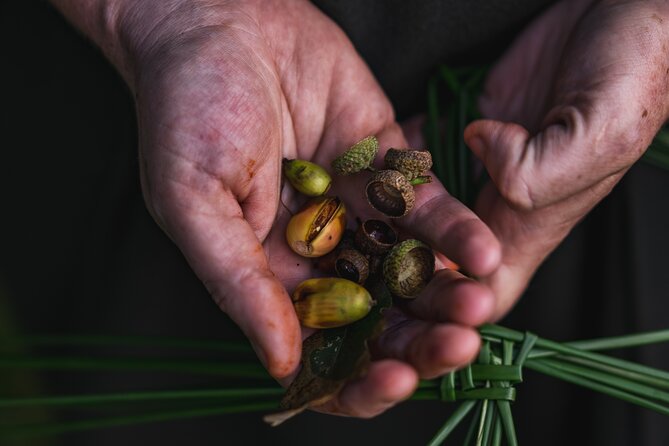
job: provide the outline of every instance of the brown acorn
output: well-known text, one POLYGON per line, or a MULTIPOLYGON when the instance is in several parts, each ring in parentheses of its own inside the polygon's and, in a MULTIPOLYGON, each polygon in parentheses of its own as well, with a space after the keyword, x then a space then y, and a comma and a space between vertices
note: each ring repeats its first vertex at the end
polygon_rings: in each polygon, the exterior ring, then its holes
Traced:
POLYGON ((355 243, 357 248, 365 254, 372 255, 382 255, 386 253, 397 243, 398 239, 396 231, 389 225, 382 220, 369 219, 360 224, 355 234, 355 243))
POLYGON ((414 239, 410 239, 397 244, 386 257, 383 266, 383 273, 384 281, 392 294, 404 298, 413 298, 417 296, 421 290, 425 287, 432 277, 434 273, 435 261, 434 255, 430 247, 424 243, 414 239))
POLYGON ((390 148, 386 153, 384 160, 386 169, 396 170, 400 172, 410 181, 422 175, 432 167, 432 157, 430 152, 426 150, 408 149, 398 149, 390 148))
POLYGON ((415 196, 413 187, 409 181, 400 172, 393 170, 384 170, 376 173, 368 182, 365 190, 367 199, 370 205, 387 216, 393 218, 401 217, 407 214, 413 207, 415 203, 415 196))
POLYGON ((331 165, 334 171, 340 175, 350 175, 361 171, 370 167, 378 152, 379 146, 378 139, 374 136, 368 136, 355 144, 334 160, 331 165))
POLYGON ((335 263, 335 268, 339 277, 355 282, 359 284, 364 284, 369 274, 369 262, 366 256, 357 250, 353 249, 344 249, 339 254, 335 263))

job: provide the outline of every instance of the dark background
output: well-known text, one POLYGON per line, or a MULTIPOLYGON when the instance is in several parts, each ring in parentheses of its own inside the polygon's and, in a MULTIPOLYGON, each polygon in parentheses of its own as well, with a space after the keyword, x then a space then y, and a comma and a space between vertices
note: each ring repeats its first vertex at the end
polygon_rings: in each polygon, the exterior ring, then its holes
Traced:
MULTIPOLYGON (((157 335, 214 339, 243 339, 238 330, 215 306, 178 251, 148 216, 139 189, 134 112, 131 96, 112 66, 44 1, 0 2, 0 85, 2 138, 0 157, 0 333, 80 333, 157 335)), ((669 247, 667 199, 669 172, 638 163, 615 189, 576 229, 540 270, 524 298, 503 324, 559 340, 618 335, 667 327, 669 277, 666 258, 669 247)), ((424 85, 440 54, 457 63, 488 62, 507 44, 515 31, 547 2, 460 2, 322 2, 317 3, 343 26, 388 91, 402 118, 420 110, 425 100, 424 85), (408 22, 400 27, 391 17, 392 7, 408 22)), ((450 407, 439 403, 408 402, 373 420, 348 419, 307 413, 274 430, 264 425, 258 415, 239 415, 102 430, 59 437, 29 444, 76 445, 205 444, 359 444, 424 445, 446 418, 450 407)), ((667 421, 648 411, 528 372, 526 382, 519 386, 514 412, 521 445, 669 445, 667 421)), ((96 373, 8 371, 0 369, 0 392, 7 394, 71 394, 133 390, 226 386, 224 380, 155 373, 96 373)), ((659 346, 623 352, 621 356, 669 370, 669 347, 659 346)), ((96 413, 94 407, 90 413, 36 411, 25 416, 37 420, 68 420, 96 413)), ((21 414, 0 412, 0 420, 21 414)))

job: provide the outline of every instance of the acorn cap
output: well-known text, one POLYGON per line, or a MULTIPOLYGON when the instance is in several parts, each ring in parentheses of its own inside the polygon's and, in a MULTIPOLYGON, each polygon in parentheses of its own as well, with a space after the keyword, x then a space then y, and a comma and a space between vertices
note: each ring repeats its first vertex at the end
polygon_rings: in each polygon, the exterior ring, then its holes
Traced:
POLYGON ((384 221, 373 219, 369 219, 360 224, 355 234, 355 243, 357 248, 365 254, 374 255, 382 255, 386 253, 397 243, 398 239, 396 231, 384 221))
POLYGON ((430 152, 426 150, 408 149, 397 149, 391 148, 386 153, 384 160, 386 169, 396 170, 402 173, 409 181, 421 175, 432 167, 432 157, 430 152))
POLYGON ((376 173, 368 182, 365 189, 366 196, 368 201, 371 206, 385 215, 392 218, 402 217, 408 213, 413 207, 415 203, 415 196, 413 187, 407 179, 400 172, 393 170, 384 170, 376 173))
POLYGON ((394 295, 404 298, 415 298, 431 279, 434 273, 435 263, 434 255, 430 247, 423 242, 413 239, 408 239, 396 245, 387 256, 383 265, 383 274, 384 280, 390 292, 394 295))
POLYGON ((335 269, 339 277, 355 282, 359 284, 364 284, 369 274, 369 261, 362 253, 354 249, 344 249, 339 254, 335 263, 335 269))
POLYGON ((340 175, 348 175, 357 173, 371 166, 378 152, 379 148, 378 139, 374 136, 368 136, 355 144, 334 160, 331 165, 334 171, 340 175))

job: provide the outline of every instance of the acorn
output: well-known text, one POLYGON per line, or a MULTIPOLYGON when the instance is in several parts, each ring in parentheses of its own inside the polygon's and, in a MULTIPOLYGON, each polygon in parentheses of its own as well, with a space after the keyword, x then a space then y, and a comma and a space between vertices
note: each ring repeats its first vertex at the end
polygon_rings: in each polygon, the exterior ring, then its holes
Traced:
POLYGON ((385 215, 392 218, 402 217, 408 213, 413 207, 415 203, 415 195, 413 187, 409 181, 400 172, 393 170, 384 170, 376 173, 368 182, 365 189, 367 200, 371 206, 385 215))
POLYGON ((410 181, 422 175, 432 167, 432 158, 431 154, 428 150, 408 149, 398 149, 390 148, 386 153, 384 160, 386 169, 396 170, 400 172, 410 181))
POLYGON ((292 250, 303 257, 321 257, 334 249, 342 238, 346 227, 346 211, 343 203, 338 197, 319 197, 311 200, 297 213, 290 220, 286 229, 286 239, 292 250))
POLYGON ((305 160, 293 159, 293 160, 284 158, 282 161, 282 166, 285 177, 296 190, 308 196, 320 196, 326 194, 330 187, 333 180, 325 169, 317 164, 305 160))
POLYGON ((364 284, 369 274, 369 261, 366 256, 356 249, 344 249, 339 254, 335 262, 335 269, 339 277, 350 280, 359 284, 364 284))
POLYGON ((423 242, 413 239, 409 239, 398 244, 390 251, 385 260, 383 266, 383 273, 384 281, 392 294, 404 298, 415 298, 431 279, 434 273, 435 263, 434 255, 430 247, 423 242))
POLYGON ((340 175, 350 175, 361 171, 370 167, 374 160, 379 150, 379 144, 376 136, 368 136, 355 144, 334 160, 331 165, 334 171, 340 175))
POLYGON ((297 316, 303 326, 314 328, 332 328, 347 325, 365 317, 375 303, 370 294, 365 288, 349 280, 341 278, 315 278, 306 280, 300 284, 293 293, 292 298, 297 316))
POLYGON ((388 252, 398 242, 398 236, 395 230, 384 221, 373 219, 369 219, 360 224, 355 234, 355 243, 357 248, 365 254, 372 255, 382 255, 388 252))

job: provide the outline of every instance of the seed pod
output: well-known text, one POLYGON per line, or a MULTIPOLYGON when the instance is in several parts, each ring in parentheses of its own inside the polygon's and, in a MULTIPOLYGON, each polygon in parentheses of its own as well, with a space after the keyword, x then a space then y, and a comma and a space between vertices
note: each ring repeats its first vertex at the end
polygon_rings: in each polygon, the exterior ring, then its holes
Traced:
POLYGON ((396 170, 400 172, 410 181, 417 177, 422 175, 432 167, 432 159, 431 154, 428 150, 405 149, 397 149, 391 148, 386 153, 384 160, 386 169, 396 170))
POLYGON ((324 194, 329 190, 332 181, 330 176, 324 168, 314 163, 304 160, 290 160, 284 158, 282 162, 283 171, 286 178, 296 190, 308 196, 320 196, 324 194))
POLYGON ((404 298, 414 298, 425 287, 432 277, 434 273, 435 263, 435 259, 431 248, 419 240, 410 239, 402 242, 396 245, 387 256, 383 265, 383 274, 385 283, 393 295, 404 298))
POLYGON ((387 216, 393 218, 404 216, 412 209, 415 203, 415 196, 413 187, 405 177, 400 172, 393 170, 384 170, 376 173, 367 183, 365 192, 370 205, 387 216))
POLYGON ((292 298, 297 316, 303 326, 314 328, 331 328, 346 325, 356 321, 367 315, 375 303, 367 290, 354 282, 340 278, 316 278, 306 280, 299 285, 293 294, 292 298))
POLYGON ((350 175, 361 171, 370 167, 378 152, 379 146, 378 141, 375 136, 368 136, 355 144, 338 157, 332 163, 332 167, 335 172, 340 175, 350 175))
POLYGON ((335 268, 337 273, 340 277, 363 285, 369 274, 369 261, 362 253, 354 249, 344 249, 339 254, 335 263, 335 268))
POLYGON ((335 248, 344 234, 346 224, 345 205, 336 197, 320 197, 310 200, 303 209, 291 218, 286 229, 286 236, 288 244, 294 252, 305 257, 318 257, 326 254, 335 248))
POLYGON ((398 242, 398 236, 394 229, 382 220, 369 219, 362 223, 358 228, 355 234, 355 243, 357 248, 365 254, 372 255, 382 255, 388 252, 398 242))

